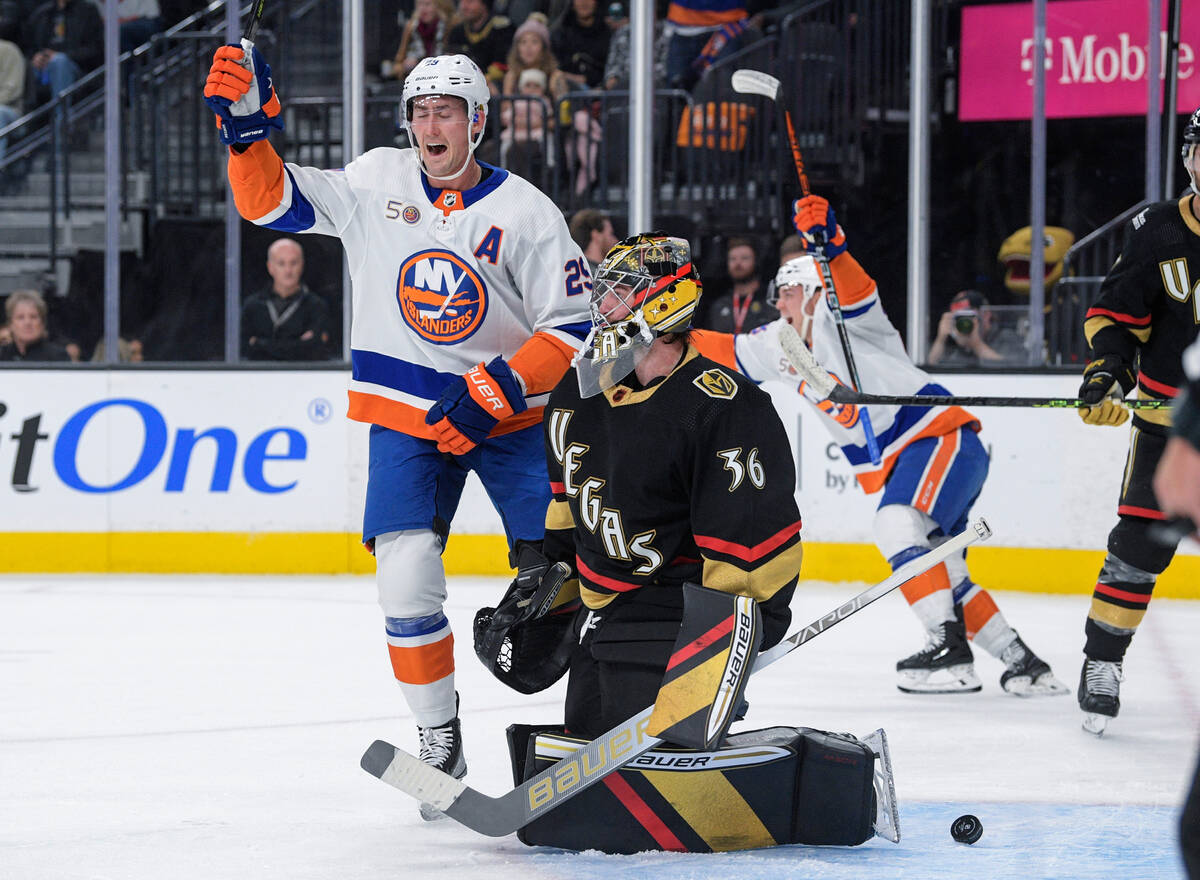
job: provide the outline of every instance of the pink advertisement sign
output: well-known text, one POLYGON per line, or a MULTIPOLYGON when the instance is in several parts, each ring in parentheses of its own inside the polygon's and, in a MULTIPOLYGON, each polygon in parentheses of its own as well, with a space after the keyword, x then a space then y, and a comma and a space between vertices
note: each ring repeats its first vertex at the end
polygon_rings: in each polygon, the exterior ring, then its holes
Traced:
MULTIPOLYGON (((1047 4, 1046 39, 1046 115, 1051 118, 1144 115, 1147 109, 1148 17, 1147 4, 1128 0, 1059 0, 1047 4)), ((963 7, 959 94, 959 118, 964 121, 1029 119, 1032 109, 1033 31, 1033 3, 963 7)), ((1180 24, 1178 112, 1190 113, 1200 105, 1200 76, 1197 71, 1196 49, 1200 46, 1200 15, 1188 15, 1186 4, 1180 24)), ((1160 30, 1160 52, 1165 66, 1166 33, 1160 30)))

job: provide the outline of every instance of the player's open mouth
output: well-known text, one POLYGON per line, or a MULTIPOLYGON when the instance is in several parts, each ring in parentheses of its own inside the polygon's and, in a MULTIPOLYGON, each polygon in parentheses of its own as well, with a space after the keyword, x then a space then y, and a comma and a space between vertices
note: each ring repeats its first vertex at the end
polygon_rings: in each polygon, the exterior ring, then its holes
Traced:
POLYGON ((425 148, 427 153, 431 156, 438 156, 442 155, 448 151, 448 147, 444 144, 436 143, 427 143, 425 148))

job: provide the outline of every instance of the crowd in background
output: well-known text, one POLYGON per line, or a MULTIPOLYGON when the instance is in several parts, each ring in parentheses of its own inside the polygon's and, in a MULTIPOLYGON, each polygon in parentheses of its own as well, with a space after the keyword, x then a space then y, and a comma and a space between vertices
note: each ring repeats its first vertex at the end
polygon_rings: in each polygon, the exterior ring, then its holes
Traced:
MULTIPOLYGON (((597 88, 618 92, 629 87, 630 26, 626 1, 585 0, 413 0, 400 13, 383 63, 372 77, 397 89, 405 76, 425 56, 462 52, 483 69, 496 100, 480 157, 537 182, 555 165, 584 203, 597 182, 597 156, 606 135, 596 101, 572 98, 597 88)), ((99 5, 92 0, 0 0, 0 128, 30 106, 47 100, 101 62, 104 37, 99 5)), ((325 360, 342 358, 340 266, 321 273, 338 281, 311 289, 303 283, 304 251, 300 242, 281 240, 269 244, 264 263, 269 280, 242 292, 240 355, 244 360, 325 360)), ((720 3, 657 2, 653 68, 654 88, 692 89, 711 65, 762 38, 764 29, 801 5, 752 1, 720 3)), ((736 333, 748 331, 778 317, 766 294, 777 266, 801 248, 794 235, 780 241, 758 233, 719 236, 692 229, 701 270, 706 290, 697 326, 736 333)), ((929 363, 956 366, 998 366, 1025 361, 1023 338, 1000 321, 981 292, 944 293, 950 304, 939 320, 929 363)), ((74 300, 46 290, 36 293, 46 347, 13 358, 11 349, 0 350, 0 359, 36 360, 37 351, 63 351, 72 360, 104 360, 102 333, 94 312, 95 301, 74 300)), ((181 348, 171 315, 140 315, 127 321, 123 304, 120 349, 121 361, 223 359, 223 321, 214 310, 207 324, 212 339, 181 348)), ((121 0, 121 45, 127 51, 163 29, 164 20, 193 10, 152 0, 121 0)), ((572 218, 572 231, 593 267, 624 230, 623 219, 584 209, 572 218)), ((324 261, 332 256, 320 250, 309 258, 324 261)), ((10 317, 4 335, 12 334, 10 317)))

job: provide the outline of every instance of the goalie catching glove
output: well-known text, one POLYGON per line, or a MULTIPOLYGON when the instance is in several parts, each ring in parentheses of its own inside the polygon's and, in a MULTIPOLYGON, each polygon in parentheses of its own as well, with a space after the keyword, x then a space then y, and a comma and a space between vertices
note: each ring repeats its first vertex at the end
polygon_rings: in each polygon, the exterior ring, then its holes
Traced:
POLYGON ((243 45, 226 45, 217 49, 204 89, 204 101, 216 114, 220 140, 226 145, 247 144, 267 138, 270 128, 284 129, 281 117, 281 104, 273 88, 270 68, 257 48, 243 41, 243 45))
POLYGON ((525 411, 528 407, 517 375, 501 357, 497 357, 487 364, 480 363, 463 375, 455 378, 444 389, 439 399, 426 414, 425 421, 431 426, 437 440, 438 451, 460 455, 468 452, 487 437, 498 422, 505 418, 525 411))
POLYGON ((567 670, 572 648, 571 623, 580 604, 577 580, 571 578, 571 567, 562 561, 551 565, 536 544, 518 541, 514 552, 518 573, 497 608, 484 607, 475 616, 473 630, 475 652, 487 669, 501 681, 518 692, 529 694, 551 687, 567 670))
POLYGON ((1086 424, 1121 426, 1129 417, 1129 411, 1121 399, 1136 386, 1136 378, 1132 366, 1118 355, 1108 354, 1089 362, 1084 371, 1084 379, 1077 396, 1088 405, 1079 408, 1078 412, 1086 424))
POLYGON ((666 741, 691 748, 707 750, 719 747, 733 721, 740 717, 744 691, 756 659, 762 636, 762 613, 753 598, 730 594, 691 583, 684 583, 684 612, 679 632, 648 722, 647 732, 666 741))

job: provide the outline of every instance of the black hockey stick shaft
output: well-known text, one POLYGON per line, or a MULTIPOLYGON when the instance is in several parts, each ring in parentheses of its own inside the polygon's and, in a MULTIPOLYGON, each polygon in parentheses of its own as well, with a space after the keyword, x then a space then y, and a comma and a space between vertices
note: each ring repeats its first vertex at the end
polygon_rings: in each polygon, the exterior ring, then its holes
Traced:
MULTIPOLYGON (((482 834, 495 837, 509 835, 647 751, 662 741, 647 732, 652 705, 500 797, 490 797, 382 740, 376 740, 363 755, 359 764, 365 771, 425 803, 433 805, 458 822, 482 834)), ((979 518, 960 534, 900 567, 884 580, 792 634, 759 656, 751 673, 758 672, 896 588, 980 540, 986 540, 992 533, 985 520, 979 518)))
MULTIPOLYGON (((860 404, 943 406, 1011 407, 1050 408, 1075 409, 1092 405, 1077 398, 932 395, 881 395, 858 392, 844 385, 837 384, 827 397, 835 403, 860 404)), ((1172 402, 1168 400, 1146 399, 1131 399, 1120 401, 1128 408, 1138 410, 1156 410, 1169 408, 1172 402)))
POLYGON ((265 9, 265 0, 254 0, 254 4, 252 8, 250 21, 242 41, 253 45, 257 33, 262 21, 265 9))

